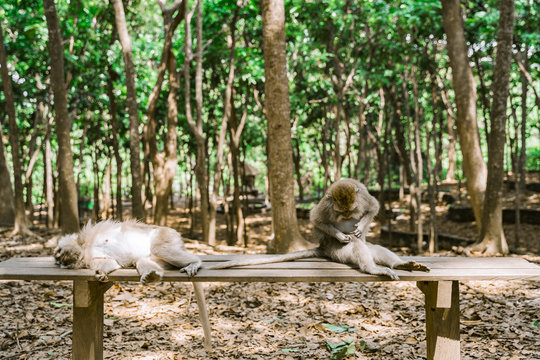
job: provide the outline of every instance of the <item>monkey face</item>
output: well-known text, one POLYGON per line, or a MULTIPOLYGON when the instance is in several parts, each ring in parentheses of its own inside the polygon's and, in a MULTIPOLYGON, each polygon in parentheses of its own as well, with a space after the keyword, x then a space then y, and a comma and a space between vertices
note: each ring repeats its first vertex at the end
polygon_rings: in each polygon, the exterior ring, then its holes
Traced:
POLYGON ((77 242, 78 234, 70 234, 63 237, 59 239, 58 244, 54 251, 55 262, 63 268, 80 268, 82 257, 82 249, 77 242))

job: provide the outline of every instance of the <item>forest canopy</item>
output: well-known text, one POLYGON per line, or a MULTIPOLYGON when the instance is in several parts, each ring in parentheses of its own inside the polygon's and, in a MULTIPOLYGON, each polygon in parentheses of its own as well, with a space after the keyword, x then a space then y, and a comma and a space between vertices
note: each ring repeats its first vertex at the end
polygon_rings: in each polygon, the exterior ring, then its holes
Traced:
MULTIPOLYGON (((131 185, 130 119, 138 115, 143 202, 150 207, 159 196, 159 178, 167 169, 166 161, 174 162, 172 192, 181 196, 195 193, 197 183, 203 196, 220 196, 244 185, 238 181, 248 164, 260 172, 252 187, 265 194, 267 158, 262 17, 258 1, 203 1, 199 9, 195 1, 123 1, 126 27, 131 39, 136 106, 130 114, 129 83, 126 78, 125 44, 119 41, 118 1, 73 0, 56 2, 63 48, 64 75, 74 174, 79 199, 92 201, 98 218, 112 216, 108 211, 118 194, 129 198, 131 185)), ((440 1, 309 1, 285 0, 285 15, 292 144, 297 196, 301 199, 320 196, 333 181, 341 177, 357 178, 372 189, 395 188, 416 182, 427 185, 435 181, 464 179, 463 158, 455 127, 457 109, 440 1)), ((59 138, 54 130, 56 113, 51 80, 52 72, 47 23, 42 2, 4 0, 0 6, 0 17, 15 108, 21 171, 26 208, 47 202, 48 177, 58 182, 59 138)), ((539 89, 540 8, 537 1, 517 0, 515 9, 504 159, 505 171, 540 170, 539 89)), ((469 61, 475 81, 477 117, 482 155, 487 163, 499 12, 499 1, 461 1, 461 8, 469 61)), ((12 169, 13 144, 7 141, 10 130, 7 111, 0 107, 0 118, 7 162, 12 169)), ((5 92, 0 92, 0 103, 6 103, 5 92)))

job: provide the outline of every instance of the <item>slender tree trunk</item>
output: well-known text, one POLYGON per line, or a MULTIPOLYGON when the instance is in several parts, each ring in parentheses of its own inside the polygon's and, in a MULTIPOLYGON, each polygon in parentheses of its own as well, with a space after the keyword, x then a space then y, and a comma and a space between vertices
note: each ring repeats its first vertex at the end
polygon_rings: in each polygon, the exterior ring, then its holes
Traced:
POLYGON ((294 144, 293 151, 293 156, 294 166, 296 177, 297 187, 298 185, 299 200, 302 201, 304 200, 304 192, 302 180, 301 167, 301 155, 299 141, 298 139, 293 139, 294 144))
POLYGON ((500 0, 499 5, 500 15, 497 36, 497 46, 493 84, 493 97, 491 113, 491 129, 488 146, 488 174, 482 225, 482 242, 472 248, 487 254, 505 254, 509 252, 502 225, 502 209, 504 169, 504 147, 506 135, 507 103, 509 91, 510 74, 512 58, 512 38, 514 23, 514 0, 500 0))
POLYGON ((1 75, 3 86, 6 107, 9 123, 9 140, 12 152, 13 173, 14 183, 14 229, 12 234, 31 234, 28 226, 28 222, 25 211, 22 177, 22 166, 20 156, 19 139, 14 100, 11 82, 11 78, 7 66, 7 57, 4 43, 3 30, 0 23, 0 59, 1 75))
MULTIPOLYGON (((4 200, 0 204, 0 223, 5 224, 10 224, 14 223, 15 216, 14 207, 14 198, 13 191, 11 183, 10 174, 3 141, 3 136, 0 136, 0 198, 4 200)), ((3 134, 2 130, 1 121, 0 122, 0 134, 3 134)))
POLYGON ((231 105, 231 113, 229 131, 230 129, 230 142, 233 183, 234 186, 233 191, 233 212, 235 220, 235 238, 234 240, 236 244, 241 243, 244 236, 244 215, 240 200, 241 188, 242 185, 240 180, 241 176, 240 149, 240 139, 245 123, 247 116, 247 105, 245 108, 240 123, 238 124, 234 107, 234 102, 231 105))
POLYGON ((141 221, 145 221, 145 214, 142 199, 142 181, 140 151, 139 120, 135 83, 135 70, 132 58, 132 46, 131 39, 128 32, 122 0, 113 0, 115 12, 116 26, 122 49, 125 69, 127 96, 126 100, 130 122, 129 132, 130 144, 130 160, 132 183, 131 191, 132 201, 132 217, 141 221))
POLYGON ((270 163, 270 189, 272 205, 272 218, 275 235, 271 251, 277 253, 281 253, 295 250, 309 246, 299 233, 294 196, 294 182, 292 164, 292 155, 290 113, 285 34, 285 12, 283 0, 263 0, 261 4, 263 24, 263 46, 265 73, 265 103, 268 127, 268 143, 270 163))
POLYGON ((446 181, 451 182, 455 182, 455 171, 456 157, 455 153, 456 143, 456 138, 454 126, 456 118, 453 107, 450 102, 442 80, 439 76, 436 75, 437 82, 441 92, 441 98, 447 110, 447 137, 448 147, 447 152, 448 164, 446 177, 446 181))
POLYGON ((464 32, 463 20, 459 0, 442 0, 442 9, 444 26, 447 37, 447 46, 452 72, 452 76, 457 108, 457 125, 462 153, 465 176, 467 177, 467 187, 479 234, 482 227, 482 214, 484 198, 486 188, 487 168, 482 156, 477 120, 476 99, 476 88, 474 78, 469 64, 468 53, 464 32))
POLYGON ((54 184, 52 162, 52 152, 50 138, 50 134, 44 138, 45 145, 44 146, 44 152, 45 174, 45 201, 47 209, 47 227, 52 228, 54 225, 54 184))
POLYGON ((112 161, 109 159, 106 164, 103 182, 100 188, 101 197, 99 218, 104 220, 105 219, 110 219, 112 211, 111 210, 111 175, 112 161))
POLYGON ((56 116, 56 132, 58 144, 59 191, 59 194, 62 200, 60 209, 60 213, 62 229, 64 233, 71 233, 78 232, 79 228, 79 221, 77 201, 77 192, 73 169, 73 156, 71 146, 70 134, 71 122, 68 115, 67 102, 67 97, 64 78, 63 42, 55 6, 53 0, 43 0, 45 17, 46 17, 49 36, 49 47, 51 62, 51 84, 53 88, 54 100, 54 105, 56 116))
POLYGON ((114 87, 113 80, 118 76, 109 65, 108 71, 107 86, 109 101, 109 108, 111 116, 112 144, 116 165, 116 217, 119 221, 123 221, 123 216, 122 195, 123 191, 122 184, 122 167, 123 161, 120 154, 118 138, 119 138, 118 128, 117 109, 116 98, 114 94, 114 87))
POLYGON ((420 125, 420 108, 418 98, 419 97, 417 76, 414 65, 411 65, 411 70, 410 74, 412 82, 413 88, 414 116, 414 139, 415 149, 416 179, 415 177, 416 185, 415 193, 414 193, 417 210, 417 248, 419 253, 423 253, 423 221, 422 204, 423 182, 423 164, 421 144, 420 133, 421 132, 420 125))
MULTIPOLYGON (((207 175, 206 156, 207 154, 205 137, 203 129, 203 121, 202 117, 193 120, 192 116, 191 101, 191 64, 192 54, 191 21, 192 13, 189 13, 189 2, 185 0, 185 45, 184 49, 185 53, 184 76, 185 86, 185 105, 186 119, 191 130, 195 138, 197 146, 195 170, 196 179, 199 187, 200 197, 201 224, 202 228, 203 241, 208 242, 209 236, 208 207, 209 209, 208 180, 207 175)), ((196 99, 199 92, 198 87, 203 84, 197 85, 197 81, 203 80, 201 78, 196 78, 196 99)), ((202 59, 195 59, 198 61, 202 61, 202 59)), ((197 46, 203 45, 200 42, 197 46)))
MULTIPOLYGON (((209 213, 208 217, 209 227, 209 237, 208 241, 209 245, 215 245, 216 241, 216 220, 217 198, 219 195, 222 177, 223 157, 225 143, 227 131, 227 125, 230 121, 233 101, 232 98, 233 87, 235 76, 235 58, 236 38, 235 34, 237 17, 239 8, 237 7, 235 10, 232 21, 229 25, 230 31, 230 41, 229 46, 230 50, 229 63, 228 67, 229 71, 225 91, 223 103, 224 103, 224 109, 219 132, 219 136, 216 142, 216 161, 214 167, 213 190, 210 196, 209 203, 209 213)), ((224 195, 224 202, 227 203, 227 199, 224 195)))

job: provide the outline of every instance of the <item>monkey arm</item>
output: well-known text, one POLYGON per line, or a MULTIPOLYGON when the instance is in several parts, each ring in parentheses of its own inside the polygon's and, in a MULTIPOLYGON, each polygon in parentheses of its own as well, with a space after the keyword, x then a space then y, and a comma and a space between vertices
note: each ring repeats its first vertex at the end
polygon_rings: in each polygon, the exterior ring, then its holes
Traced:
POLYGON ((366 208, 365 212, 360 219, 360 221, 356 224, 356 228, 353 234, 357 237, 361 238, 361 237, 365 236, 369 229, 370 225, 374 218, 377 214, 379 210, 379 204, 377 200, 369 194, 368 200, 368 204, 366 208))
POLYGON ((329 236, 336 239, 340 242, 343 243, 347 243, 351 242, 354 238, 352 235, 343 233, 343 232, 336 228, 333 224, 329 223, 327 223, 316 221, 318 222, 314 222, 314 226, 319 230, 329 236))

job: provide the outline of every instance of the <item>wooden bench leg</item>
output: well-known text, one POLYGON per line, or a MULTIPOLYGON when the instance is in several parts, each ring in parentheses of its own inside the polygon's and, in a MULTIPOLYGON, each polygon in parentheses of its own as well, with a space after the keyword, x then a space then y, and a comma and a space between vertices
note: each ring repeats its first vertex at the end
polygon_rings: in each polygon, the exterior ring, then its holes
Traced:
POLYGON ((74 303, 73 310, 72 354, 72 360, 103 360, 103 344, 104 294, 112 285, 112 283, 100 283, 96 281, 74 281, 73 286, 73 299, 74 303))
POLYGON ((460 319, 459 296, 459 281, 424 281, 416 283, 425 295, 426 326, 427 356, 427 360, 456 360, 460 359, 460 338, 459 325, 460 319))
POLYGON ((211 350, 212 347, 211 342, 211 329, 206 305, 204 292, 203 285, 197 282, 192 282, 194 289, 195 294, 197 303, 199 310, 199 315, 202 325, 204 333, 204 346, 207 351, 211 350))

